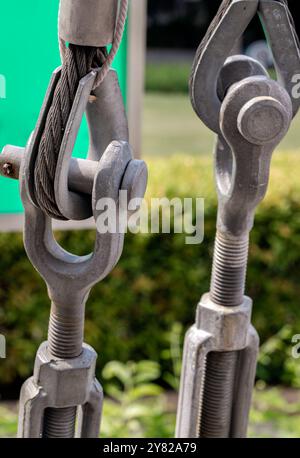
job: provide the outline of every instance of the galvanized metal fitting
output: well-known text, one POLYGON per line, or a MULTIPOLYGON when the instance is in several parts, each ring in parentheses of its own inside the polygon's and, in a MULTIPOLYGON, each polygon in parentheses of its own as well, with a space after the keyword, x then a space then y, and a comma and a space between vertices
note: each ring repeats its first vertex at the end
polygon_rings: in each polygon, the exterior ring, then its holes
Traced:
POLYGON ((76 406, 80 409, 77 437, 90 437, 97 437, 99 433, 102 407, 103 393, 101 386, 95 378, 95 369, 97 354, 90 346, 84 344, 81 354, 76 358, 66 360, 55 358, 48 352, 48 343, 44 342, 40 347, 37 353, 33 377, 27 380, 22 388, 20 400, 19 431, 19 437, 40 438, 43 434, 43 424, 46 410, 50 408, 65 409, 76 406))
MULTIPOLYGON (((102 389, 95 379, 95 353, 83 343, 85 304, 92 286, 106 277, 116 265, 123 251, 124 231, 120 229, 103 233, 97 230, 93 254, 85 256, 76 256, 67 252, 56 242, 52 230, 52 221, 36 204, 33 189, 33 183, 35 159, 43 124, 59 74, 59 70, 54 73, 37 126, 25 149, 8 146, 0 157, 2 174, 7 174, 7 164, 10 164, 10 178, 20 178, 21 196, 25 212, 24 245, 29 258, 46 283, 52 304, 49 325, 48 340, 40 349, 37 357, 34 377, 25 383, 21 396, 19 432, 20 437, 73 437, 78 407, 82 409, 80 432, 81 437, 98 437, 101 412, 102 389)), ((112 199, 119 213, 119 190, 126 190, 129 198, 142 198, 146 189, 147 177, 147 167, 143 161, 134 161, 128 140, 127 122, 116 75, 111 71, 103 83, 94 93, 91 101, 90 96, 96 72, 89 74, 80 83, 60 153, 55 183, 56 196, 60 208, 69 219, 82 219, 93 215, 96 223, 103 212, 102 199, 112 199), (85 160, 72 160, 71 156, 77 133, 86 107, 90 133, 90 145, 89 158, 85 160)))
POLYGON ((218 229, 233 236, 247 235, 252 228, 255 210, 264 197, 268 187, 271 159, 275 148, 286 134, 289 128, 292 118, 292 104, 289 96, 285 89, 276 82, 264 76, 252 76, 232 85, 223 101, 220 112, 220 125, 222 136, 226 141, 228 148, 219 146, 216 150, 216 179, 219 203, 218 216, 218 229))
MULTIPOLYGON (((41 210, 34 206, 28 196, 26 182, 26 155, 32 150, 29 143, 27 152, 21 167, 21 194, 25 212, 24 241, 26 251, 32 263, 45 280, 52 303, 47 346, 47 351, 51 361, 50 366, 62 358, 66 364, 59 363, 61 383, 48 385, 47 380, 39 378, 39 386, 35 384, 33 379, 26 383, 21 403, 19 436, 24 437, 60 437, 73 437, 77 409, 81 404, 75 403, 71 406, 63 408, 50 405, 45 409, 42 403, 46 392, 48 402, 55 400, 59 395, 64 396, 65 388, 63 381, 70 382, 70 368, 84 363, 86 356, 82 356, 84 352, 83 340, 85 303, 93 285, 107 276, 119 260, 123 247, 124 233, 112 233, 100 234, 97 230, 94 251, 90 256, 79 257, 68 253, 59 246, 53 236, 50 219, 41 210), (45 414, 44 427, 40 430, 41 418, 41 408, 45 414), (42 386, 42 381, 46 381, 46 387, 42 386)), ((117 202, 122 181, 127 165, 131 158, 131 152, 128 143, 112 142, 101 158, 93 189, 94 215, 96 221, 101 212, 96 204, 101 197, 105 196, 117 202)), ((93 422, 83 418, 82 434, 89 437, 97 437, 101 413, 99 384, 95 382, 91 395, 98 406, 85 406, 88 410, 92 409, 93 422)), ((73 379, 72 392, 78 393, 77 389, 78 385, 73 379)), ((80 393, 83 398, 86 394, 86 389, 80 393)), ((87 366, 93 371, 94 366, 87 366)))
MULTIPOLYGON (((110 71, 104 82, 95 90, 92 100, 90 96, 93 85, 98 73, 94 70, 80 81, 73 106, 69 117, 58 159, 54 187, 57 206, 65 218, 72 220, 85 220, 93 215, 91 196, 74 192, 68 189, 70 163, 74 147, 83 116, 86 110, 89 128, 90 146, 88 160, 99 161, 107 147, 112 141, 128 142, 128 125, 125 110, 117 76, 114 71, 110 71)), ((31 149, 26 155, 26 164, 25 169, 27 191, 32 203, 37 206, 34 188, 34 168, 44 124, 59 77, 61 71, 59 67, 53 74, 38 122, 27 150, 31 149)), ((139 173, 141 197, 143 197, 147 182, 147 170, 144 161, 135 162, 131 156, 126 165, 130 174, 133 168, 139 168, 139 173)), ((80 162, 80 166, 82 170, 82 181, 87 184, 86 176, 91 176, 92 164, 80 162)), ((98 168, 94 166, 92 175, 95 181, 98 168)))
POLYGON ((251 324, 252 301, 244 296, 248 254, 249 234, 253 226, 255 210, 265 195, 268 185, 272 153, 289 128, 293 113, 291 99, 286 90, 276 82, 269 79, 261 65, 245 57, 235 56, 227 61, 221 72, 217 87, 222 104, 220 108, 220 132, 215 153, 215 166, 218 197, 218 217, 210 293, 203 297, 197 309, 196 323, 186 334, 177 423, 177 437, 245 437, 254 382, 259 341, 257 334, 251 324))
POLYGON ((219 119, 222 101, 218 96, 217 86, 218 82, 218 76, 227 58, 230 54, 236 42, 243 33, 255 15, 259 13, 269 40, 276 65, 278 81, 286 90, 290 96, 293 108, 293 115, 297 114, 300 104, 300 98, 292 98, 293 76, 300 73, 300 58, 296 35, 290 20, 290 16, 286 3, 270 0, 232 0, 220 16, 220 20, 215 22, 215 27, 211 29, 200 45, 194 62, 190 84, 190 95, 193 108, 202 121, 212 130, 216 133, 221 134, 219 119))
MULTIPOLYGON (((227 430, 231 437, 245 437, 247 428, 247 419, 250 406, 253 386, 255 375, 259 341, 258 335, 250 323, 252 307, 252 300, 246 297, 242 305, 238 307, 226 307, 217 305, 211 301, 210 296, 206 293, 198 304, 196 324, 187 332, 185 340, 183 365, 178 410, 176 437, 181 438, 194 438, 201 437, 203 402, 213 402, 217 407, 219 399, 214 391, 205 393, 208 367, 211 355, 219 354, 225 357, 224 378, 218 382, 223 388, 222 394, 227 397, 230 392, 231 396, 226 405, 233 412, 228 423, 228 416, 222 419, 222 413, 220 409, 215 419, 216 429, 216 437, 220 437, 220 430, 224 429, 224 419, 227 424, 227 430), (235 369, 234 374, 225 374, 233 358, 235 369), (223 422, 221 429, 219 421, 223 422)), ((214 372, 210 370, 212 377, 214 372)))
MULTIPOLYGON (((116 72, 111 70, 105 80, 94 92, 92 99, 90 96, 97 73, 93 71, 80 81, 76 96, 65 132, 64 138, 60 149, 55 179, 55 194, 57 204, 62 214, 69 220, 83 220, 93 216, 93 205, 91 196, 99 171, 99 160, 112 142, 117 141, 128 143, 128 126, 126 114, 116 72), (90 145, 87 160, 71 158, 83 116, 86 111, 89 130, 90 145)), ((5 147, 0 157, 0 174, 13 178, 18 178, 22 159, 25 158, 24 172, 26 176, 25 183, 28 196, 32 204, 38 207, 34 189, 34 168, 44 124, 59 77, 61 69, 59 68, 53 73, 36 127, 29 141, 24 156, 24 149, 11 146, 5 147), (12 169, 11 174, 7 174, 6 164, 11 164, 12 169)), ((148 178, 147 167, 144 161, 134 160, 130 152, 125 166, 122 189, 127 191, 131 198, 142 198, 145 193, 148 178)))
POLYGON ((252 303, 251 299, 246 297, 241 305, 232 307, 222 306, 214 303, 211 299, 209 293, 202 297, 197 309, 196 324, 197 328, 210 335, 210 345, 207 351, 237 351, 247 347, 247 337, 250 324, 251 326, 252 303))
MULTIPOLYGON (((118 261, 122 250, 124 233, 108 233, 102 234, 97 231, 94 251, 91 255, 82 257, 71 256, 58 246, 52 234, 51 227, 51 220, 38 208, 32 204, 27 192, 27 174, 26 161, 31 150, 30 142, 27 151, 21 172, 21 194, 25 212, 24 241, 27 253, 31 261, 47 283, 51 299, 58 304, 64 304, 67 296, 70 306, 81 304, 86 298, 88 292, 94 284, 106 277, 118 261)), ((103 211, 97 207, 97 202, 104 197, 118 202, 119 194, 128 164, 132 158, 129 144, 122 142, 112 142, 101 157, 94 183, 92 200, 93 204, 93 213, 95 222, 103 211)))
POLYGON ((118 9, 118 0, 60 0, 59 29, 59 36, 66 42, 82 46, 103 47, 112 43, 115 29, 116 20, 118 9))

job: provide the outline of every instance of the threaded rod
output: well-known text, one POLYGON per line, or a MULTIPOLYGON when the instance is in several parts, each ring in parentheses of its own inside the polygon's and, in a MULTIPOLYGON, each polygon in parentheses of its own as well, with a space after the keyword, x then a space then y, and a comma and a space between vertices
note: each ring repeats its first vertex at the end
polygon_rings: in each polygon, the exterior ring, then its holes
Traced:
POLYGON ((212 352, 207 356, 207 366, 202 403, 199 437, 204 438, 228 438, 230 434, 232 406, 233 400, 235 374, 238 352, 226 352, 222 353, 212 352))
POLYGON ((82 314, 77 315, 69 314, 66 311, 62 314, 53 304, 52 306, 49 323, 48 338, 48 349, 51 355, 57 358, 66 359, 76 358, 81 354, 83 342, 83 318, 82 314))
POLYGON ((74 438, 75 432, 75 424, 76 420, 77 408, 75 407, 68 407, 59 409, 49 408, 45 411, 44 419, 43 438, 74 438))
MULTIPOLYGON (((199 437, 208 438, 228 438, 230 435, 232 408, 238 352, 212 352, 207 357, 205 380, 201 405, 199 409, 200 417, 199 437)), ((249 244, 249 236, 239 237, 232 237, 217 230, 215 245, 210 294, 211 300, 215 303, 222 306, 229 307, 240 306, 243 302, 246 278, 249 244)))
POLYGON ((245 286, 249 245, 249 236, 238 238, 229 237, 221 232, 217 232, 215 244, 214 256, 211 283, 210 294, 211 300, 215 303, 219 305, 232 307, 241 305, 243 301, 245 286))
MULTIPOLYGON (((78 357, 82 353, 84 320, 84 311, 80 310, 74 313, 75 310, 71 308, 64 310, 52 303, 50 317, 48 335, 48 351, 53 357, 63 359, 70 359, 78 357)), ((77 406, 58 409, 54 408, 49 408, 45 410, 43 431, 43 437, 48 438, 73 438, 75 434, 75 427, 77 411, 77 406)))

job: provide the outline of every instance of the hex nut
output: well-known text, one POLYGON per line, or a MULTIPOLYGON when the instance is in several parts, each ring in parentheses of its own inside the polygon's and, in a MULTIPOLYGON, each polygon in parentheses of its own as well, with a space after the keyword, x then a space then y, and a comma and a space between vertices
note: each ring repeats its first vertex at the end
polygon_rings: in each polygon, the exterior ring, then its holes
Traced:
POLYGON ((209 294, 205 294, 202 298, 198 306, 197 313, 197 324, 198 328, 212 335, 213 341, 213 351, 238 351, 244 349, 247 345, 248 333, 251 325, 252 303, 251 298, 245 297, 242 305, 235 307, 226 307, 215 304, 211 300, 209 294))
POLYGON ((93 383, 95 378, 95 370, 97 355, 95 351, 89 346, 84 344, 82 354, 77 358, 66 360, 54 358, 49 354, 47 347, 48 343, 44 341, 37 352, 34 371, 34 380, 37 386, 41 386, 47 394, 47 401, 48 407, 59 408, 82 405, 86 403, 93 383))

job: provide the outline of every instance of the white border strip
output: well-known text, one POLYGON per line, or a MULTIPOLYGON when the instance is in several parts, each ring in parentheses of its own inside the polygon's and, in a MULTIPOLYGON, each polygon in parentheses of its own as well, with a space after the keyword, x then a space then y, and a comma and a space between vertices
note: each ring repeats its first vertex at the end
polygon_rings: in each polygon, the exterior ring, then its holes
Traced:
MULTIPOLYGON (((24 221, 24 216, 23 212, 18 214, 4 214, 0 215, 0 232, 2 233, 6 232, 10 232, 14 233, 23 231, 24 221)), ((89 219, 84 221, 66 221, 68 222, 60 221, 53 221, 53 230, 82 230, 95 229, 95 222, 93 218, 89 219)))

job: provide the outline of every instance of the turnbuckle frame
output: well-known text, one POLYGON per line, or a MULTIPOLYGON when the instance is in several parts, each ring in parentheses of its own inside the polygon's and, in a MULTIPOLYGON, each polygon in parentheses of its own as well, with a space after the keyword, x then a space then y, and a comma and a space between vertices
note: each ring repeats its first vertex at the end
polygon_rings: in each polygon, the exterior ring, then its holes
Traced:
POLYGON ((35 362, 34 375, 23 384, 20 397, 20 404, 18 434, 19 438, 38 438, 42 435, 45 410, 51 408, 62 409, 74 406, 79 406, 77 437, 84 438, 95 438, 99 436, 103 399, 103 391, 101 385, 95 377, 95 371, 97 356, 96 352, 87 344, 83 344, 82 352, 78 357, 69 360, 55 359, 49 354, 47 342, 43 342, 38 350, 35 362))
POLYGON ((235 375, 237 381, 232 408, 232 418, 230 428, 230 437, 240 438, 246 436, 248 424, 248 416, 251 404, 253 386, 256 370, 256 363, 259 347, 259 336, 251 324, 252 300, 245 296, 243 304, 237 307, 225 307, 212 303, 209 294, 205 294, 198 305, 195 325, 190 328, 185 337, 182 373, 178 409, 176 432, 176 438, 196 438, 201 436, 201 422, 204 388, 206 378, 207 356, 213 352, 238 352, 238 368, 235 375))

